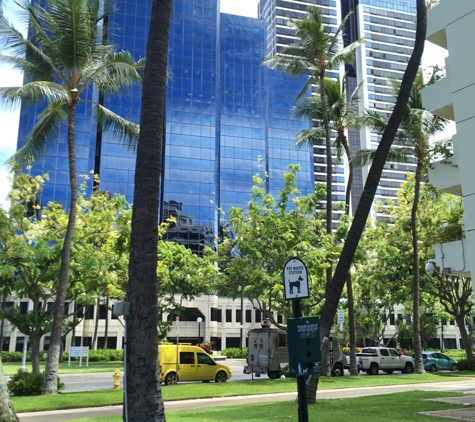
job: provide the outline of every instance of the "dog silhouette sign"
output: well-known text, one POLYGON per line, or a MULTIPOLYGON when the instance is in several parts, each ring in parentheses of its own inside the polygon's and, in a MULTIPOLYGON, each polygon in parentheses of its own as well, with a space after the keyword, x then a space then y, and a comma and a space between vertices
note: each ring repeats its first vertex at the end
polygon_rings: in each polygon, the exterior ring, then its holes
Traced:
POLYGON ((307 270, 305 264, 298 258, 293 257, 287 260, 284 266, 283 271, 284 294, 285 300, 291 300, 307 298, 309 297, 308 285, 307 270))

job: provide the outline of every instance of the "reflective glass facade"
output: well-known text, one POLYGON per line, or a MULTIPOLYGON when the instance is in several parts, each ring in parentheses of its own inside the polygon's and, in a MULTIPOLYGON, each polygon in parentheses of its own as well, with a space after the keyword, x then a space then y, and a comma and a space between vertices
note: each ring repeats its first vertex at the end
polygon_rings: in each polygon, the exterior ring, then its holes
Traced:
MULTIPOLYGON (((391 75, 400 79, 404 73, 414 45, 416 4, 414 0, 260 0, 258 8, 259 17, 268 23, 267 48, 269 54, 276 55, 283 46, 293 43, 295 39, 293 32, 287 25, 288 16, 296 19, 304 17, 309 5, 316 5, 322 14, 325 23, 334 31, 350 10, 354 13, 347 22, 346 28, 345 44, 364 37, 368 40, 363 47, 357 50, 355 65, 347 67, 348 76, 347 89, 352 90, 363 80, 364 84, 360 97, 362 102, 361 110, 372 109, 383 115, 389 115, 393 106, 393 99, 387 84, 387 77, 391 75)), ((414 164, 387 163, 377 194, 378 199, 394 198, 400 185, 405 179, 406 172, 415 170, 414 164)), ((348 135, 353 153, 362 148, 376 148, 380 139, 368 130, 360 131, 350 131, 348 135)), ((343 202, 346 187, 347 167, 345 162, 343 165, 335 165, 333 173, 333 200, 343 202)), ((323 146, 314 147, 314 176, 316 182, 326 182, 326 152, 323 146)), ((368 168, 354 169, 352 191, 352 209, 355 209, 362 191, 368 168)))
MULTIPOLYGON (((166 101, 166 131, 163 186, 164 216, 173 215, 177 217, 177 224, 168 231, 168 238, 188 245, 192 250, 199 252, 203 244, 210 243, 219 232, 221 221, 220 210, 227 212, 231 206, 246 207, 250 197, 253 174, 268 174, 267 184, 270 192, 276 195, 280 189, 282 174, 290 163, 300 164, 299 187, 304 195, 313 192, 312 158, 310 149, 295 150, 292 141, 298 131, 309 127, 310 123, 294 120, 290 114, 294 101, 305 80, 289 78, 283 73, 266 69, 261 64, 266 55, 266 24, 260 20, 219 13, 219 3, 215 0, 174 0, 169 49, 169 69, 170 77, 166 101)), ((98 133, 87 111, 78 114, 79 173, 88 173, 94 169, 101 176, 100 189, 125 195, 132 202, 135 161, 134 153, 116 141, 111 133, 98 133)), ((145 55, 151 0, 118 0, 116 12, 109 19, 109 37, 120 49, 129 50, 137 59, 145 55)), ((34 173, 46 171, 56 176, 43 193, 41 204, 53 200, 65 203, 68 196, 67 150, 54 143, 45 159, 34 165, 34 173)), ((105 105, 125 118, 139 122, 141 97, 139 88, 114 97, 106 96, 103 100, 105 105)), ((36 112, 23 108, 19 144, 34 123, 36 112)))

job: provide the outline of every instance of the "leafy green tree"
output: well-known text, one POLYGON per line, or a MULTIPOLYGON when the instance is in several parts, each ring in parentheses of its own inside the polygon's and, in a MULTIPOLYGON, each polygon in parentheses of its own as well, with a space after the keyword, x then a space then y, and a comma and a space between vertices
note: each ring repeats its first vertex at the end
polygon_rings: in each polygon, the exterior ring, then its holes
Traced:
MULTIPOLYGON (((141 82, 143 63, 135 61, 128 52, 114 52, 114 47, 104 42, 99 21, 108 14, 109 10, 103 10, 100 2, 95 0, 46 0, 41 2, 19 4, 29 18, 29 30, 26 38, 1 15, 0 20, 0 39, 7 45, 7 52, 0 54, 0 60, 23 72, 25 83, 22 87, 0 88, 0 97, 5 101, 12 103, 21 101, 22 105, 38 104, 44 106, 36 124, 28 135, 25 144, 13 157, 20 163, 28 163, 43 153, 46 143, 56 141, 61 125, 67 123, 67 136, 70 190, 71 194, 68 224, 63 243, 59 276, 59 282, 48 356, 45 373, 43 394, 55 394, 57 389, 57 376, 65 298, 68 286, 68 277, 71 247, 76 219, 77 187, 75 140, 76 111, 79 104, 85 100, 87 92, 94 88, 101 92, 118 93, 124 88, 141 82)), ((93 106, 93 113, 103 130, 112 129, 123 141, 133 144, 138 135, 138 126, 121 118, 98 103, 93 106)))
MULTIPOLYGON (((420 282, 419 265, 418 234, 416 221, 421 181, 431 162, 434 158, 443 155, 447 156, 450 152, 446 142, 430 143, 431 138, 444 130, 447 121, 425 109, 422 104, 421 89, 425 86, 423 72, 420 68, 412 85, 408 103, 396 136, 397 142, 389 152, 388 161, 405 162, 415 158, 416 164, 413 202, 411 214, 411 221, 414 275, 413 280, 413 306, 414 316, 413 327, 414 335, 415 373, 424 373, 422 358, 419 311, 420 301, 420 282)), ((378 132, 383 133, 385 128, 388 124, 388 119, 373 111, 368 111, 367 123, 378 132)), ((353 166, 363 165, 374 158, 375 150, 359 150, 353 160, 353 166)), ((401 84, 396 78, 389 78, 390 87, 394 98, 397 98, 401 84)))
MULTIPOLYGON (((413 269, 412 230, 412 213, 415 181, 416 175, 408 175, 408 181, 402 185, 398 192, 397 202, 381 203, 377 204, 376 212, 386 218, 380 218, 368 227, 361 240, 361 249, 366 250, 366 259, 358 262, 355 273, 355 281, 358 286, 357 300, 360 307, 372 309, 376 306, 380 308, 380 316, 390 313, 396 304, 404 304, 405 316, 414 318, 412 291, 414 273, 413 269)), ((461 321, 460 330, 462 338, 470 344, 465 322, 472 311, 470 280, 455 278, 450 281, 440 274, 430 278, 421 267, 421 294, 420 309, 422 340, 430 338, 437 321, 448 315, 461 321)), ((463 211, 461 198, 441 193, 428 184, 421 184, 420 199, 421 206, 416 216, 418 231, 420 261, 423 268, 426 261, 433 257, 432 244, 462 239, 461 222, 463 211)), ((405 332, 413 334, 413 327, 405 332)), ((398 337, 403 337, 402 333, 397 333, 398 337)))
MULTIPOLYGON (((38 206, 32 205, 45 181, 41 176, 32 177, 27 174, 17 174, 10 195, 11 205, 8 212, 0 209, 0 258, 3 264, 0 271, 0 287, 4 295, 12 295, 18 298, 28 298, 32 306, 27 314, 22 314, 20 307, 16 305, 0 312, 0 319, 6 319, 21 332, 29 336, 31 347, 33 372, 39 372, 39 345, 42 336, 51 331, 53 319, 52 314, 58 286, 58 271, 61 253, 61 241, 67 228, 68 215, 60 205, 51 203, 39 213, 38 206)), ((78 205, 79 214, 73 239, 68 289, 66 295, 68 303, 73 301, 80 307, 70 313, 66 307, 62 327, 63 336, 80 322, 77 313, 83 307, 94 303, 98 294, 116 298, 124 296, 117 281, 123 271, 117 264, 117 255, 115 251, 116 226, 115 221, 119 213, 123 212, 125 199, 118 196, 111 198, 97 192, 90 198, 84 198, 84 191, 80 191, 78 205)))
POLYGON ((228 232, 218 247, 218 252, 224 276, 223 284, 217 287, 222 293, 234 298, 244 295, 250 299, 255 309, 259 311, 275 325, 285 329, 274 317, 274 312, 285 317, 291 316, 291 310, 284 298, 282 276, 282 268, 288 258, 298 256, 306 265, 308 270, 310 299, 304 301, 305 314, 314 314, 324 297, 325 288, 324 277, 327 251, 332 251, 332 238, 326 235, 319 215, 315 212, 316 206, 324 195, 323 188, 317 190, 317 194, 301 197, 295 183, 299 169, 298 165, 291 165, 288 172, 284 176, 284 187, 277 199, 265 192, 265 181, 258 176, 254 176, 254 185, 246 213, 242 208, 234 208, 230 210, 226 227, 228 232))
POLYGON ((416 0, 417 13, 416 22, 416 37, 413 51, 401 83, 401 88, 390 119, 381 139, 367 178, 366 183, 340 256, 332 281, 331 286, 327 294, 320 321, 320 327, 322 335, 328 335, 332 325, 334 317, 338 308, 342 291, 362 234, 365 228, 367 218, 370 212, 374 198, 388 154, 395 137, 398 128, 402 120, 410 94, 412 84, 416 76, 424 48, 427 24, 427 12, 425 0, 416 0))
MULTIPOLYGON (((332 33, 330 27, 324 24, 322 16, 317 7, 308 8, 308 15, 302 19, 296 19, 288 18, 289 27, 295 32, 296 43, 284 47, 280 50, 279 55, 267 58, 263 63, 271 68, 283 70, 291 76, 310 75, 309 79, 304 85, 298 97, 299 98, 309 91, 311 84, 317 85, 320 98, 321 118, 325 140, 327 172, 326 177, 326 232, 329 236, 332 232, 333 207, 332 202, 332 153, 331 132, 325 84, 325 73, 342 65, 353 63, 355 50, 365 41, 360 39, 341 49, 343 42, 342 37, 348 15, 342 22, 335 33, 332 33)), ((327 288, 330 283, 332 275, 332 264, 326 268, 327 288)))
POLYGON ((158 315, 157 298, 157 246, 158 236, 157 223, 158 219, 160 178, 162 173, 162 148, 164 136, 164 122, 167 75, 168 45, 172 4, 172 0, 154 0, 152 4, 150 26, 147 47, 147 62, 145 68, 140 120, 141 128, 138 145, 135 178, 134 202, 130 248, 129 281, 127 291, 127 299, 130 303, 130 314, 128 318, 127 334, 129 353, 127 353, 127 400, 128 418, 131 422, 146 421, 165 421, 164 405, 159 382, 157 324, 158 315))

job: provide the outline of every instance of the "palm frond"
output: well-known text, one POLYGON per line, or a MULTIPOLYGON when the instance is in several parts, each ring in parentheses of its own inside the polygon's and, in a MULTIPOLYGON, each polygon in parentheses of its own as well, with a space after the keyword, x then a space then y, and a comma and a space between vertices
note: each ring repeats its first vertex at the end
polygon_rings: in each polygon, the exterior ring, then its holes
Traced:
POLYGON ((316 145, 321 145, 325 143, 325 132, 324 128, 320 127, 314 127, 314 128, 303 130, 298 133, 294 139, 295 144, 297 148, 307 145, 313 146, 316 145))
POLYGON ((121 91, 125 87, 130 87, 136 85, 141 85, 145 61, 136 62, 129 52, 121 51, 123 52, 107 54, 100 66, 96 68, 88 68, 84 69, 84 78, 94 83, 98 88, 102 92, 116 93, 121 91))
POLYGON ((121 117, 105 107, 99 104, 95 104, 94 111, 99 126, 105 131, 112 130, 114 134, 119 140, 127 145, 130 149, 134 150, 136 147, 139 135, 139 125, 132 122, 121 117))
POLYGON ((368 164, 373 161, 376 151, 377 150, 367 149, 364 149, 357 151, 352 158, 350 162, 350 166, 353 168, 362 167, 368 164))
POLYGON ((0 87, 0 98, 8 103, 13 105, 20 102, 25 105, 46 101, 49 103, 57 102, 58 101, 62 103, 69 103, 70 99, 70 93, 65 90, 63 86, 53 82, 43 81, 31 82, 19 87, 0 87))
POLYGON ((37 157, 44 154, 45 146, 51 139, 57 135, 61 123, 67 120, 68 115, 67 110, 67 103, 57 100, 48 105, 38 117, 38 120, 34 127, 27 137, 25 145, 12 156, 12 159, 21 164, 28 164, 35 160, 37 157))

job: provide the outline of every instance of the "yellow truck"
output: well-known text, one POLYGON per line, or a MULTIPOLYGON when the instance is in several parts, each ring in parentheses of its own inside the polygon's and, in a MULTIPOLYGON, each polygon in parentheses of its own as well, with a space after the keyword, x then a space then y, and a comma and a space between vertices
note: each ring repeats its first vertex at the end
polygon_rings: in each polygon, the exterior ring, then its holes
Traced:
POLYGON ((159 347, 159 357, 160 381, 168 385, 175 384, 179 381, 197 381, 208 382, 212 380, 216 382, 224 382, 232 376, 230 368, 223 364, 218 363, 201 348, 190 344, 180 344, 176 345, 170 344, 161 344, 159 347))

